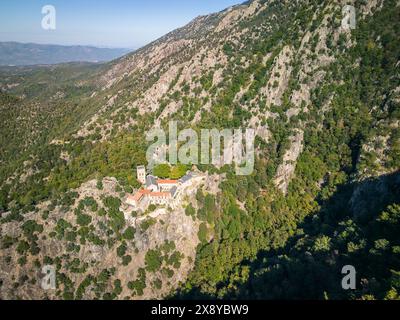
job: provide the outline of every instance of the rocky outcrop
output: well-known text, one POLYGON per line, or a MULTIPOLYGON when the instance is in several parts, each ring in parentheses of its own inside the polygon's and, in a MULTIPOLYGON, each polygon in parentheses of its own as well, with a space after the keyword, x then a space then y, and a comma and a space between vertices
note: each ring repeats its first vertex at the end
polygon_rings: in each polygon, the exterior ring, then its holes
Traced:
POLYGON ((369 178, 361 180, 357 180, 353 182, 354 186, 354 190, 349 203, 349 207, 353 215, 357 219, 368 219, 384 210, 387 203, 395 203, 400 197, 400 171, 398 171, 392 173, 369 178))
MULTIPOLYGON (((34 212, 27 213, 22 222, 15 221, 1 225, 0 232, 1 239, 9 239, 12 243, 4 248, 4 240, 0 254, 0 299, 20 298, 24 299, 63 298, 66 288, 65 282, 59 282, 57 290, 43 290, 41 286, 41 267, 47 264, 53 264, 57 269, 57 277, 67 277, 74 287, 75 297, 85 299, 92 299, 96 297, 93 282, 77 297, 77 288, 88 279, 94 279, 105 270, 115 270, 105 284, 104 293, 113 292, 115 280, 120 282, 121 290, 114 298, 153 299, 163 297, 185 280, 195 261, 196 249, 199 242, 197 235, 200 222, 196 217, 185 215, 185 208, 189 202, 196 208, 196 188, 203 188, 203 192, 218 193, 221 176, 200 176, 187 191, 179 204, 173 208, 158 208, 139 217, 129 218, 133 213, 122 201, 120 211, 125 225, 121 231, 116 233, 112 231, 112 215, 106 198, 121 199, 121 187, 115 178, 104 178, 100 185, 97 180, 91 180, 71 192, 75 194, 71 207, 59 206, 50 209, 51 203, 47 202, 40 204, 34 212), (148 270, 146 256, 149 251, 164 253, 164 261, 157 270, 148 270), (27 222, 42 226, 39 231, 27 237, 22 231, 27 222), (138 280, 143 274, 145 270, 144 287, 139 292, 132 290, 132 283, 138 280), (90 224, 81 226, 78 217, 82 214, 90 218, 90 224), (27 251, 21 251, 21 243, 26 243, 32 248, 27 251), (130 227, 134 234, 128 237, 123 235, 130 227), (35 246, 39 250, 34 254, 30 252, 35 246), (52 257, 52 262, 46 261, 47 257, 52 257), (168 246, 168 254, 163 251, 168 246)), ((4 213, 3 218, 7 217, 10 213, 4 213)))
POLYGON ((274 180, 275 184, 280 191, 287 194, 288 187, 291 179, 295 171, 296 166, 296 162, 303 149, 303 145, 304 133, 302 130, 297 130, 295 134, 290 138, 291 143, 289 148, 284 155, 282 164, 279 166, 274 180))

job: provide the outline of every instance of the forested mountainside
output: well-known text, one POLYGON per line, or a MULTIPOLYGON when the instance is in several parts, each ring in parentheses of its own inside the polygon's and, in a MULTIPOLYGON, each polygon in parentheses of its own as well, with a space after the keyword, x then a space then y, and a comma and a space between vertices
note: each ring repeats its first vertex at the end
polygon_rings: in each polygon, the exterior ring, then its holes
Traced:
POLYGON ((0 213, 1 217, 0 298, 101 299, 185 298, 332 299, 398 299, 400 287, 400 129, 400 41, 400 1, 390 0, 324 1, 316 0, 253 0, 218 13, 202 17, 135 52, 110 63, 99 65, 73 64, 39 68, 0 68, 0 213), (149 211, 134 227, 124 215, 124 195, 139 187, 135 174, 136 166, 146 163, 146 132, 155 127, 167 127, 169 120, 179 120, 179 128, 253 128, 257 131, 255 171, 249 176, 237 176, 232 166, 199 165, 197 169, 207 173, 204 184, 176 210, 170 210, 162 216, 149 211), (43 265, 55 265, 57 272, 57 290, 43 290, 39 287, 43 265), (343 265, 353 265, 357 271, 357 289, 345 291, 341 287, 343 265), (357 22, 355 30, 341 28, 342 9, 347 3, 356 7, 357 22))

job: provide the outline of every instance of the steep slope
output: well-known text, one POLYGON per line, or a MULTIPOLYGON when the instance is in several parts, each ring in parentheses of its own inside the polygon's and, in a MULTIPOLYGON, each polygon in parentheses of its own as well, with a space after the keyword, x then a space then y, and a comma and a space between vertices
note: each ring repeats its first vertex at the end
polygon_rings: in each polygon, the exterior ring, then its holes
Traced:
POLYGON ((397 225, 399 150, 399 1, 352 1, 357 10, 357 26, 355 30, 341 28, 342 10, 347 1, 272 1, 253 0, 212 15, 202 17, 135 52, 108 64, 84 67, 58 66, 43 74, 43 69, 2 71, 1 124, 0 210, 4 211, 1 223, 1 296, 6 297, 94 298, 150 298, 175 294, 177 287, 183 297, 217 297, 298 298, 302 283, 290 277, 289 272, 299 272, 291 265, 304 262, 303 254, 319 262, 308 269, 322 271, 327 263, 329 271, 340 273, 342 262, 376 261, 380 255, 367 256, 377 240, 387 238, 384 246, 391 261, 374 277, 374 270, 362 270, 363 277, 380 283, 351 294, 339 291, 336 276, 304 293, 305 298, 394 297, 398 284, 390 281, 390 270, 399 271, 398 247, 399 239, 391 232, 397 225), (171 119, 178 120, 180 128, 253 128, 257 131, 255 172, 249 176, 236 176, 232 167, 199 166, 199 170, 214 174, 180 210, 171 211, 171 219, 156 218, 145 230, 131 229, 122 220, 123 209, 120 205, 126 192, 138 187, 134 174, 135 166, 145 163, 145 132, 154 127, 165 127, 171 119), (37 291, 37 275, 42 265, 56 263, 60 281, 56 292, 37 291), (362 240, 358 235, 335 242, 336 233, 353 223, 368 235, 359 256, 348 254, 362 240), (373 235, 367 226, 375 223, 381 213, 390 226, 373 235), (93 188, 95 181, 109 181, 113 177, 103 197, 93 188), (274 289, 280 282, 274 276, 293 285, 286 295, 274 289), (284 272, 273 272, 282 262, 281 253, 292 258, 284 272), (96 259, 87 262, 86 251, 99 248, 96 259), (175 237, 177 222, 188 227, 175 237), (168 262, 178 270, 169 279, 168 262), (381 200, 367 198, 377 189, 381 200), (265 291, 255 284, 265 278, 265 291), (49 242, 60 250, 48 251, 49 242), (156 235, 166 225, 161 239, 156 235), (146 239, 141 251, 134 251, 146 239), (382 177, 377 187, 374 177, 382 177), (163 256, 161 263, 154 256, 163 256))

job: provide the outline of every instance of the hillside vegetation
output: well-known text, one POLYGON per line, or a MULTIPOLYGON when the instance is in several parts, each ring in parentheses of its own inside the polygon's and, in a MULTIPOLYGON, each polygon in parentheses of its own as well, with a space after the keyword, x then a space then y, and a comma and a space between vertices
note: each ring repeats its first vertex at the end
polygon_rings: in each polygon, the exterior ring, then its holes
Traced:
POLYGON ((0 298, 28 297, 57 299, 190 298, 324 299, 398 299, 400 287, 400 129, 400 3, 395 0, 325 1, 315 0, 253 0, 217 13, 197 18, 189 24, 124 57, 103 65, 69 64, 47 67, 0 69, 0 209, 1 215, 0 298), (124 195, 139 187, 135 175, 136 166, 146 163, 146 132, 155 127, 167 128, 169 120, 177 120, 180 128, 254 128, 257 134, 255 171, 249 176, 237 176, 232 166, 199 165, 198 169, 211 176, 191 199, 187 199, 181 211, 170 212, 168 218, 150 218, 134 229, 121 211, 124 195), (57 265, 57 291, 45 291, 38 288, 38 273, 45 264, 57 265), (357 290, 344 291, 341 287, 343 265, 353 265, 357 271, 357 290), (349 3, 357 9, 357 27, 353 30, 342 29, 342 7, 349 3), (112 267, 105 267, 103 261, 112 262, 112 267))

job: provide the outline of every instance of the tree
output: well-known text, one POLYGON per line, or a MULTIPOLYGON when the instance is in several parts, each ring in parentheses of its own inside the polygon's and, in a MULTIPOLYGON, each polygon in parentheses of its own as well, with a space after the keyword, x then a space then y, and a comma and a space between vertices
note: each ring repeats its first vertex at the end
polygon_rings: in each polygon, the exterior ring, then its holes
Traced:
POLYGON ((116 209, 113 209, 109 211, 108 215, 111 220, 110 219, 109 223, 114 232, 120 232, 123 228, 124 227, 126 222, 124 216, 124 214, 120 211, 116 209))
POLYGON ((121 200, 119 198, 108 196, 103 201, 104 204, 107 208, 112 209, 119 209, 119 208, 121 205, 121 200))
POLYGON ((21 255, 25 253, 25 252, 29 250, 30 247, 28 242, 24 241, 19 241, 18 245, 16 251, 17 249, 17 252, 21 255))
POLYGON ((146 271, 142 268, 141 267, 138 271, 138 278, 134 281, 132 281, 128 282, 128 288, 133 291, 138 295, 140 296, 143 295, 143 291, 146 287, 146 271))
POLYGON ((101 179, 98 180, 96 185, 97 189, 102 190, 103 190, 103 183, 101 179))
POLYGON ((204 195, 201 189, 199 188, 196 194, 196 198, 199 203, 200 206, 203 206, 204 204, 204 195))
POLYGON ((122 264, 125 266, 130 265, 128 264, 132 261, 132 257, 129 255, 125 255, 127 256, 123 256, 122 260, 122 264))
POLYGON ((0 190, 0 211, 2 210, 6 210, 7 208, 7 195, 5 191, 4 190, 0 190))
POLYGON ((185 212, 185 213, 188 217, 189 216, 195 217, 196 213, 196 211, 194 207, 190 204, 186 207, 185 212))
POLYGON ((155 250, 148 250, 145 257, 146 269, 147 270, 150 272, 154 272, 159 270, 162 264, 162 258, 160 252, 155 250))
POLYGON ((201 223, 199 227, 198 236, 199 240, 203 243, 206 243, 208 239, 207 238, 207 233, 208 233, 207 229, 207 225, 205 223, 201 223))
POLYGON ((27 220, 22 226, 22 230, 23 230, 25 235, 29 238, 31 238, 35 232, 42 233, 43 231, 43 226, 39 224, 37 224, 37 222, 33 220, 27 220))
POLYGON ((123 290, 121 285, 121 281, 118 279, 117 278, 114 282, 114 294, 117 296, 122 293, 123 290))
POLYGON ((92 219, 91 216, 84 214, 78 214, 77 219, 77 224, 79 224, 81 226, 87 226, 91 223, 92 219))
POLYGON ((313 250, 317 252, 324 251, 329 251, 330 249, 331 239, 327 236, 323 235, 325 236, 323 236, 316 238, 314 243, 313 250))
POLYGON ((169 178, 170 176, 171 169, 169 165, 170 164, 160 164, 156 166, 155 166, 153 170, 153 174, 158 177, 163 178, 169 178))
POLYGON ((179 179, 185 175, 188 170, 188 168, 187 166, 182 164, 179 164, 175 166, 171 169, 169 176, 171 179, 175 179, 175 180, 179 179))
POLYGON ((122 243, 117 249, 117 254, 119 257, 123 257, 125 254, 127 250, 127 247, 125 243, 122 243))
POLYGON ((127 240, 133 240, 135 236, 135 229, 133 227, 129 226, 125 231, 123 235, 123 237, 127 240))
POLYGON ((181 259, 185 256, 178 251, 175 251, 167 260, 168 265, 172 265, 175 269, 179 269, 181 265, 181 259))

